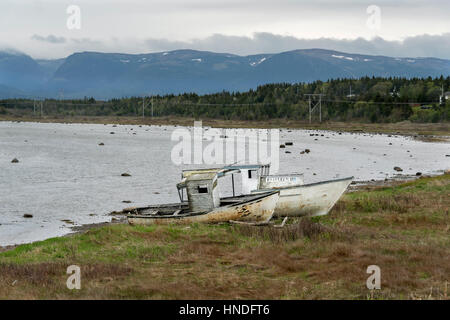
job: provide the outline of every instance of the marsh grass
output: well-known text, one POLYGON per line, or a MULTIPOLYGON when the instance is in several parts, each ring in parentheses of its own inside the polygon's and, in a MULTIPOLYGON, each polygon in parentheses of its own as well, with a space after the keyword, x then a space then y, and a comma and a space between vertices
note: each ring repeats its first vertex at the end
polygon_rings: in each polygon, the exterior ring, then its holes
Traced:
POLYGON ((314 240, 320 237, 321 235, 328 236, 334 231, 330 228, 319 223, 315 222, 308 218, 300 218, 282 228, 276 228, 272 226, 262 226, 240 225, 234 226, 234 231, 246 237, 263 239, 275 243, 282 243, 306 238, 314 240))

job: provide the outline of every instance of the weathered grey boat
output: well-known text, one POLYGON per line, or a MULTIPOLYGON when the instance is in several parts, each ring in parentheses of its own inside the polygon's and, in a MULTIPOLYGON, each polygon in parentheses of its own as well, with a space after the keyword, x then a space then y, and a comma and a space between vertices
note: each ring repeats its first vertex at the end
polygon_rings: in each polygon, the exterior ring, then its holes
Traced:
POLYGON ((198 222, 210 223, 225 222, 236 220, 250 222, 268 222, 272 217, 279 198, 279 191, 272 190, 258 194, 240 196, 221 200, 219 196, 217 185, 217 178, 219 170, 212 169, 199 172, 191 172, 185 175, 183 181, 177 185, 180 192, 181 203, 177 204, 149 206, 132 210, 127 217, 129 223, 133 225, 169 224, 173 223, 186 224, 198 222), (186 189, 188 197, 188 202, 183 201, 183 190, 186 189))

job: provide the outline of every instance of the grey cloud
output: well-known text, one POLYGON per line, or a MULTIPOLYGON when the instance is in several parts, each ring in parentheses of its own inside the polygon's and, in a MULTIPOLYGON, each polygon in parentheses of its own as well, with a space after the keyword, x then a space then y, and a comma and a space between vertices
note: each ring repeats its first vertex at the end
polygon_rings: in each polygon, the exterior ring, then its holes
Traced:
POLYGON ((269 33, 255 33, 252 37, 240 36, 230 36, 219 34, 215 34, 209 37, 202 39, 196 39, 187 42, 179 41, 172 41, 165 39, 150 39, 146 40, 146 44, 151 51, 162 51, 178 49, 191 49, 232 53, 241 55, 245 55, 261 53, 275 53, 298 49, 319 48, 354 53, 374 55, 382 55, 400 57, 435 57, 439 58, 450 59, 450 33, 445 33, 441 35, 423 35, 408 37, 402 41, 391 41, 385 40, 379 37, 369 40, 363 38, 351 39, 320 38, 316 39, 303 39, 290 36, 277 35, 269 33))
POLYGON ((36 34, 35 34, 30 38, 33 40, 50 43, 55 44, 61 44, 66 42, 66 39, 63 37, 58 37, 53 35, 43 36, 36 34))
POLYGON ((91 38, 71 38, 70 40, 74 43, 78 45, 90 45, 88 46, 102 45, 103 43, 102 41, 90 39, 91 38))

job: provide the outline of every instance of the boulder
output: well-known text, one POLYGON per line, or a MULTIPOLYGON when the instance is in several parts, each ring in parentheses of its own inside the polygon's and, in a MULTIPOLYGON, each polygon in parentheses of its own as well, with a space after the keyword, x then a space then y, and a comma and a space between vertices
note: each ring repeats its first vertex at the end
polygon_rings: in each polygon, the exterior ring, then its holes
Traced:
POLYGON ((15 158, 10 162, 13 163, 19 163, 19 160, 16 158, 15 158))
POLYGON ((31 214, 24 214, 23 217, 26 218, 33 218, 33 215, 31 214))
POLYGON ((132 175, 128 173, 122 173, 121 176, 124 177, 129 177, 132 175))
POLYGON ((398 172, 402 172, 404 170, 397 166, 395 168, 394 166, 394 170, 398 172))

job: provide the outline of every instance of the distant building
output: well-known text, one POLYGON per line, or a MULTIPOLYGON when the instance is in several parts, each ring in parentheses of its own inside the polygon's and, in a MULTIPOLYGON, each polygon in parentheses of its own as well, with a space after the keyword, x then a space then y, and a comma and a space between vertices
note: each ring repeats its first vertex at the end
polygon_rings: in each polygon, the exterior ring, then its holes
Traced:
POLYGON ((450 99, 450 91, 447 91, 447 93, 446 91, 444 95, 446 100, 450 99))
POLYGON ((448 91, 440 95, 439 100, 439 101, 441 105, 445 104, 445 101, 449 99, 450 97, 450 91, 448 91))

